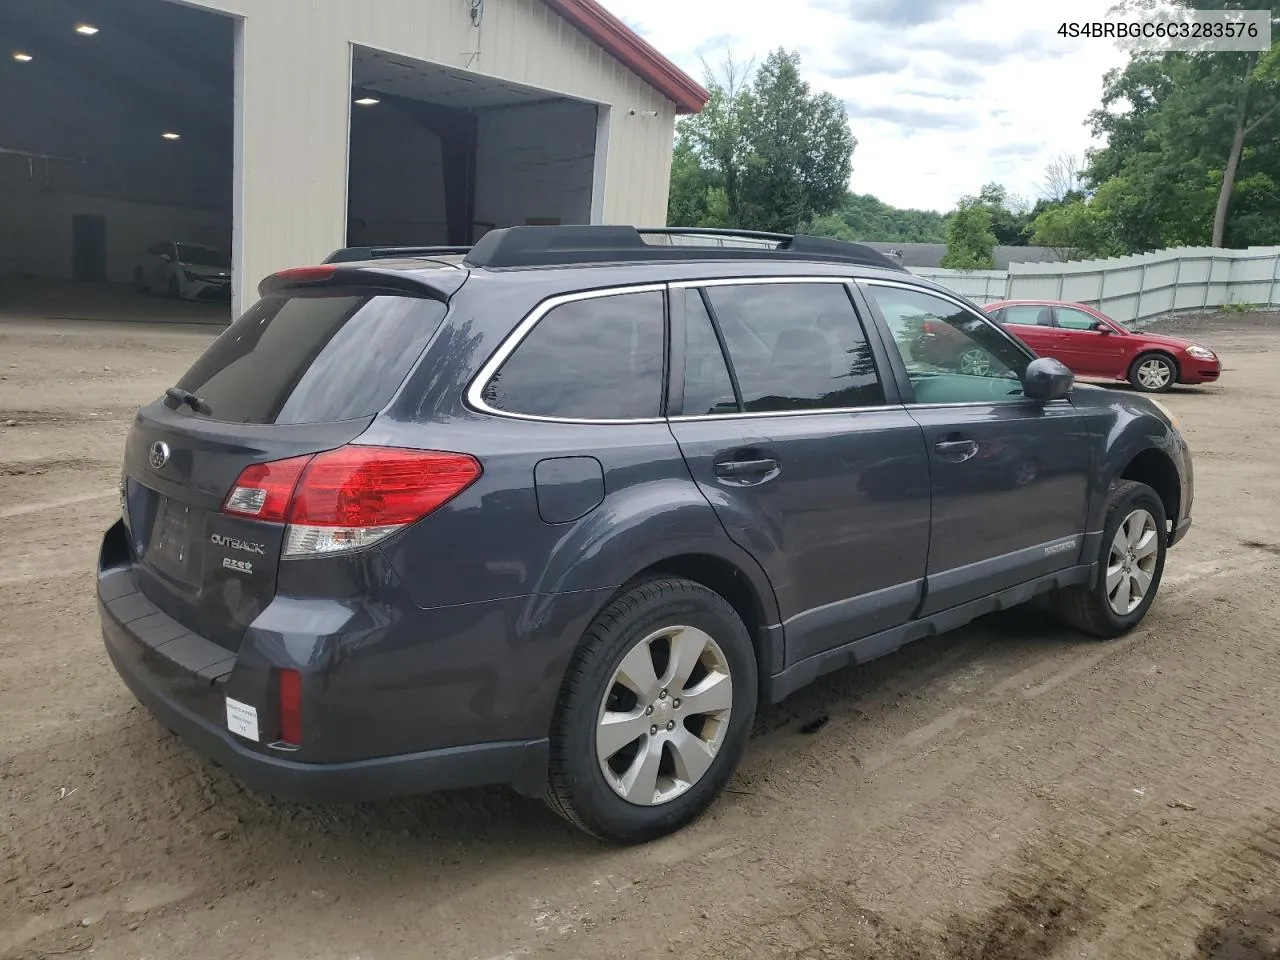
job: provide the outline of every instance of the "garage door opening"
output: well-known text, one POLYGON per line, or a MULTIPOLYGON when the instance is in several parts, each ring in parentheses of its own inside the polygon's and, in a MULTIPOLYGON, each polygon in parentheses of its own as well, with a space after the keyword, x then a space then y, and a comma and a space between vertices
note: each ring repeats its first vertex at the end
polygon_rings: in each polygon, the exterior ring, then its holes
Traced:
POLYGON ((0 11, 0 88, 6 92, 0 100, 0 275, 6 311, 20 310, 35 317, 226 319, 229 312, 232 211, 234 19, 161 0, 42 0, 38 3, 6 3, 0 11))
POLYGON ((602 165, 596 164, 602 107, 469 73, 356 47, 353 56, 348 188, 348 245, 470 244, 494 227, 529 224, 585 224, 595 221, 593 201, 600 197, 602 165))

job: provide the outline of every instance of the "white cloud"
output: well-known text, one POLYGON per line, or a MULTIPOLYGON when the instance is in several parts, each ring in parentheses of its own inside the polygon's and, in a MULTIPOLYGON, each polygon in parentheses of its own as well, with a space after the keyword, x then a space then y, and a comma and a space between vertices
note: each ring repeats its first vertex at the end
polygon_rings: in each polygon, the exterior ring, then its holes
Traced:
POLYGON ((949 210, 962 195, 975 193, 984 182, 995 180, 1033 199, 1049 159, 1062 152, 1080 154, 1092 143, 1085 118, 1100 102, 1103 72, 1125 62, 1125 55, 1106 39, 1063 39, 1056 32, 1065 19, 1082 22, 1102 19, 1115 0, 1075 0, 1069 7, 1025 0, 795 0, 786 6, 767 0, 604 0, 613 12, 644 27, 646 39, 697 79, 703 79, 703 61, 714 64, 729 50, 738 61, 761 58, 779 46, 800 51, 805 77, 815 88, 831 91, 848 105, 851 126, 858 141, 851 187, 899 206, 949 210))

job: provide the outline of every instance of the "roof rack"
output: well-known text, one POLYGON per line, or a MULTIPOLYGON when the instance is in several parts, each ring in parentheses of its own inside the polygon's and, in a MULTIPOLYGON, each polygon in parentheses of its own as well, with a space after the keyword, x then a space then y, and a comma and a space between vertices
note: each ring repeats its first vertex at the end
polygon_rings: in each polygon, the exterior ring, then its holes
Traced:
POLYGON ((468 246, 385 246, 379 247, 362 246, 337 249, 323 261, 325 264, 395 258, 432 257, 452 255, 462 255, 468 253, 472 248, 468 246))
POLYGON ((826 238, 742 230, 670 227, 640 228, 625 226, 594 225, 590 226, 517 226, 491 230, 472 246, 463 261, 468 266, 498 268, 637 261, 652 261, 766 259, 813 261, 863 265, 903 273, 906 269, 891 258, 865 245, 826 238), (712 245, 703 243, 676 244, 672 241, 681 236, 766 241, 773 244, 712 245), (646 243, 644 235, 666 237, 667 243, 646 243))

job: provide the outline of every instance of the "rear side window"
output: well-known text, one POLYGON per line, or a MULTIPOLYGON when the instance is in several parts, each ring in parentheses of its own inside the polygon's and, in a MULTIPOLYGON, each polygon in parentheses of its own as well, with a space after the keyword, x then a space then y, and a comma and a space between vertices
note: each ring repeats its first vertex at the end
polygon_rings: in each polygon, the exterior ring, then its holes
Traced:
POLYGON ((209 407, 208 417, 221 421, 263 424, 296 424, 340 421, 374 415, 388 403, 444 319, 446 305, 434 300, 348 289, 320 294, 291 292, 266 296, 231 325, 209 348, 177 385, 201 398, 209 407))
POLYGON ((1009 324, 1021 326, 1052 326, 1052 312, 1050 308, 1044 306, 1023 304, 1008 306, 1001 311, 1000 321, 1005 324, 1009 324))
POLYGON ((695 289, 675 290, 672 295, 685 297, 685 329, 686 333, 684 391, 682 412, 686 415, 700 415, 738 412, 738 403, 721 348, 700 293, 695 289))
POLYGON ((708 286, 707 293, 726 344, 747 412, 834 409, 881 405, 886 399, 864 331, 843 284, 795 282, 791 283, 708 286))
POLYGON ((565 303, 552 308, 537 323, 483 389, 483 400, 492 408, 510 413, 568 419, 647 419, 661 416, 665 318, 662 292, 648 291, 595 297, 565 303))

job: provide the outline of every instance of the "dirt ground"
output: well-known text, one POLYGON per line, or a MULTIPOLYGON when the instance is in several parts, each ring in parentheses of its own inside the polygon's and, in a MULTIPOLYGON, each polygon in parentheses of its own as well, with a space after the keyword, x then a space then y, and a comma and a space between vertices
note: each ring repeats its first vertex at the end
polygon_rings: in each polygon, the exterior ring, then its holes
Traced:
POLYGON ((137 705, 108 663, 98 633, 91 575, 100 534, 114 517, 119 458, 132 411, 173 382, 208 341, 211 327, 0 320, 0 957, 217 958, 324 960, 583 958, 992 958, 1280 958, 1280 452, 1275 425, 1280 399, 1280 314, 1176 321, 1226 357, 1222 383, 1170 394, 1197 459, 1196 527, 1170 558, 1160 598, 1141 630, 1115 643, 1095 644, 1027 614, 1008 614, 915 646, 864 669, 836 674, 765 713, 740 773, 710 814, 681 834, 641 848, 609 848, 575 833, 539 804, 496 789, 323 810, 279 804, 254 795, 195 757, 137 705))

